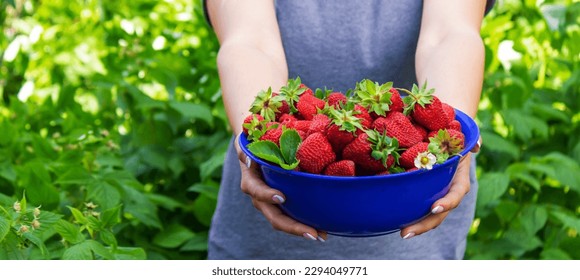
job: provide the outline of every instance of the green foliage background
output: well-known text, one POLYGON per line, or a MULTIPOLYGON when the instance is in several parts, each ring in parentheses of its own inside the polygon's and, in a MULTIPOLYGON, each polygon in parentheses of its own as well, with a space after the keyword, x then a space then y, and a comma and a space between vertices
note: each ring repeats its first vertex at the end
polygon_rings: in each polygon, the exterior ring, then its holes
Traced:
MULTIPOLYGON (((202 259, 206 257, 208 228, 215 205, 224 153, 230 137, 219 88, 215 60, 218 43, 204 20, 199 1, 182 0, 162 1, 56 0, 52 1, 8 0, 0 3, 0 132, 0 259, 202 259)), ((580 259, 580 112, 580 3, 576 1, 533 1, 501 0, 486 18, 482 32, 486 48, 486 77, 478 119, 485 145, 478 157, 479 194, 476 217, 469 237, 466 259, 580 259)))

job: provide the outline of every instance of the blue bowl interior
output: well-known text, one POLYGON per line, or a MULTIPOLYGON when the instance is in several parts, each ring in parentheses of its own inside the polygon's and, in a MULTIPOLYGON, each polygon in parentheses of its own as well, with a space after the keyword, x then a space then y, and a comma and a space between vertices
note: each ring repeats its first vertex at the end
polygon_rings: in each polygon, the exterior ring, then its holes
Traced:
MULTIPOLYGON (((326 231, 330 234, 354 237, 364 237, 382 235, 395 232, 406 226, 414 223, 428 215, 432 204, 447 193, 459 161, 459 156, 452 157, 444 163, 436 165, 430 170, 424 170, 379 176, 342 177, 313 174, 284 169, 255 157, 246 147, 249 143, 244 134, 239 136, 239 143, 242 151, 260 166, 264 180, 270 187, 280 190, 286 197, 286 201, 281 207, 285 213, 296 220, 320 230, 326 231)), ((479 137, 479 130, 473 119, 456 109, 456 118, 461 124, 465 139, 465 149, 460 153, 463 157, 475 146, 479 137)))

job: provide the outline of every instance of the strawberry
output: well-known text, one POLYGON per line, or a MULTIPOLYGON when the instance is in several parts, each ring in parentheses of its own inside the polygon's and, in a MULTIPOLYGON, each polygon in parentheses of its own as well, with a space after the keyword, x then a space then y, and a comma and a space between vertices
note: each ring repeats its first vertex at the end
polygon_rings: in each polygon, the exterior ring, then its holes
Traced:
POLYGON ((456 120, 452 120, 448 125, 447 128, 449 129, 458 130, 456 131, 461 131, 462 127, 461 128, 461 124, 460 122, 456 120))
POLYGON ((427 152, 429 151, 428 147, 430 143, 423 142, 421 142, 414 145, 402 153, 399 159, 399 164, 406 169, 408 169, 416 167, 414 162, 419 153, 427 152))
POLYGON ((295 121, 291 121, 284 124, 288 128, 293 128, 297 130, 298 131, 302 131, 306 133, 308 133, 310 125, 311 125, 311 121, 299 120, 295 121))
POLYGON ((314 92, 307 86, 306 85, 301 83, 299 86, 300 88, 304 89, 304 94, 306 94, 314 96, 314 92))
POLYGON ((351 132, 345 130, 341 130, 339 126, 335 124, 331 124, 326 133, 327 139, 331 144, 334 150, 337 155, 341 155, 344 147, 350 143, 355 139, 355 135, 351 132))
POLYGON ((270 129, 265 132, 259 139, 262 140, 268 140, 274 142, 278 147, 279 145, 279 141, 283 131, 281 127, 275 127, 277 128, 270 129))
POLYGON ((388 175, 391 173, 387 170, 380 172, 376 174, 377 176, 384 175, 388 175))
POLYGON ((380 116, 384 116, 391 110, 391 106, 393 103, 392 98, 393 94, 391 90, 393 82, 389 82, 382 84, 365 79, 356 84, 353 97, 356 103, 368 109, 368 112, 372 114, 376 117, 380 116))
POLYGON ((396 150, 398 149, 398 144, 397 140, 386 136, 385 134, 381 134, 374 130, 370 130, 365 133, 361 134, 344 148, 342 155, 344 159, 348 159, 354 161, 359 168, 365 173, 375 174, 386 170, 394 164, 398 157, 396 150))
POLYGON ((433 95, 434 89, 427 90, 427 85, 426 82, 420 90, 416 84, 413 85, 412 91, 405 90, 409 95, 404 98, 405 107, 404 112, 406 115, 411 114, 414 121, 431 131, 435 131, 446 127, 450 121, 447 116, 442 107, 442 102, 437 97, 433 95))
POLYGON ((312 120, 313 116, 317 114, 319 109, 323 109, 326 105, 325 101, 319 99, 312 95, 303 94, 297 103, 297 108, 298 112, 303 119, 308 120, 312 120))
POLYGON ((316 174, 320 174, 324 169, 328 165, 335 161, 336 157, 331 145, 323 134, 318 132, 310 135, 300 144, 296 153, 296 158, 300 161, 299 166, 302 171, 316 174))
MULTIPOLYGON (((286 100, 282 100, 281 102, 281 106, 278 108, 278 112, 275 113, 275 116, 276 120, 280 120, 279 119, 282 115, 289 114, 290 112, 290 108, 287 101, 286 100)), ((273 98, 280 95, 277 93, 272 93, 273 98)))
POLYGON ((320 132, 326 135, 326 131, 331 121, 329 117, 323 114, 315 114, 313 118, 309 127, 308 134, 311 134, 316 132, 320 132))
POLYGON ((291 114, 284 114, 280 116, 278 120, 281 123, 286 123, 291 121, 295 121, 298 119, 291 114))
POLYGON ((413 125, 409 119, 405 117, 403 113, 397 111, 393 111, 388 113, 386 117, 380 117, 376 119, 373 123, 372 127, 376 130, 381 133, 386 132, 387 136, 396 138, 399 142, 399 147, 403 148, 407 148, 412 146, 417 143, 422 141, 422 137, 413 125))
POLYGON ((451 121, 455 119, 455 112, 454 108, 450 105, 446 103, 442 102, 442 108, 446 115, 448 119, 449 120, 451 121))
POLYGON ((422 141, 428 142, 428 134, 427 130, 426 130, 421 126, 417 124, 413 124, 416 130, 421 136, 422 141))
POLYGON ((248 129, 253 128, 255 128, 256 124, 265 119, 260 115, 258 114, 249 114, 244 120, 242 125, 244 134, 248 135, 248 129))
POLYGON ((464 149, 464 145, 465 137, 463 133, 459 131, 451 129, 442 129, 438 131, 433 131, 429 133, 429 139, 430 143, 436 144, 436 149, 433 151, 438 151, 450 155, 454 155, 460 153, 464 149))
MULTIPOLYGON (((355 133, 358 131, 363 131, 363 127, 361 124, 361 120, 353 115, 353 111, 345 108, 335 108, 330 106, 324 110, 329 115, 331 122, 326 134, 328 139, 337 155, 341 155, 344 147, 355 139, 355 133)), ((354 105, 350 102, 347 106, 345 103, 345 107, 351 107, 354 105)))
POLYGON ((357 111, 353 115, 358 118, 361 119, 361 125, 365 128, 371 128, 373 120, 372 118, 366 109, 362 106, 357 104, 357 105, 354 106, 354 110, 357 111))
POLYGON ((283 96, 273 93, 271 88, 268 88, 268 90, 259 92, 251 106, 250 112, 259 114, 263 117, 268 121, 276 121, 276 114, 280 112, 280 108, 284 105, 282 103, 285 99, 283 96))
POLYGON ((391 103, 390 107, 390 111, 394 111, 403 112, 404 106, 404 105, 403 101, 399 92, 396 88, 392 88, 389 90, 392 94, 391 99, 390 98, 391 103))
POLYGON ((339 92, 332 92, 327 98, 327 103, 335 108, 339 108, 343 105, 347 103, 347 99, 345 95, 339 92))
POLYGON ((301 81, 299 77, 295 79, 289 79, 285 86, 281 87, 280 91, 280 95, 283 96, 287 104, 290 113, 296 113, 297 111, 296 104, 299 100, 300 96, 304 94, 307 89, 302 87, 301 81))
POLYGON ((324 173, 325 175, 334 176, 355 176, 355 164, 353 161, 349 160, 343 160, 332 163, 325 168, 324 173))

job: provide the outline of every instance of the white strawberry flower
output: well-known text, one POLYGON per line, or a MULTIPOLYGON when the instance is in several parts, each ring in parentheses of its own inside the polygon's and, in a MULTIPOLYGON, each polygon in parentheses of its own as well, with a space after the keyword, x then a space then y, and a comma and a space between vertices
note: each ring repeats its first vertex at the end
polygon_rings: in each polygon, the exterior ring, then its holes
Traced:
POLYGON ((436 157, 435 155, 431 153, 426 151, 418 154, 414 161, 414 165, 419 169, 424 169, 431 170, 436 162, 436 157))

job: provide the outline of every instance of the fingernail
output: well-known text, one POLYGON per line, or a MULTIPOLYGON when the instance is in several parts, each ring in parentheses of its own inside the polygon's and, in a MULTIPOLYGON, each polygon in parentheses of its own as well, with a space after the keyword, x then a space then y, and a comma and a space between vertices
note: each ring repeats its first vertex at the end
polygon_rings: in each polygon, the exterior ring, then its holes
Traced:
POLYGON ((326 240, 320 236, 319 237, 318 235, 317 240, 324 243, 325 241, 326 243, 326 240))
POLYGON ((437 206, 431 210, 432 215, 433 214, 437 214, 440 213, 444 211, 444 208, 443 207, 439 205, 440 206, 437 206))
POLYGON ((403 239, 409 239, 415 236, 415 233, 414 232, 410 232, 404 236, 403 239))
POLYGON ((315 237, 308 233, 304 233, 303 236, 304 237, 307 239, 313 240, 317 240, 315 237))
POLYGON ((282 196, 278 195, 273 195, 272 199, 276 202, 281 204, 285 202, 284 198, 282 196))
POLYGON ((251 166, 251 162, 252 164, 251 159, 252 158, 246 157, 246 158, 246 164, 247 168, 250 168, 251 166))

